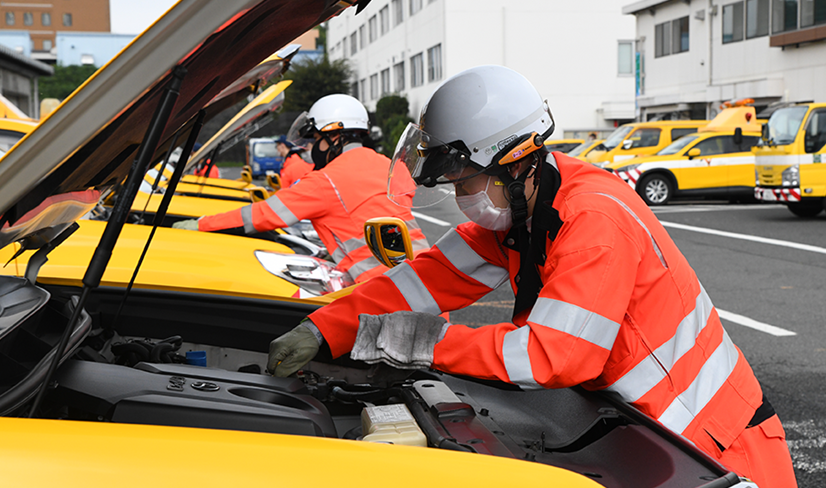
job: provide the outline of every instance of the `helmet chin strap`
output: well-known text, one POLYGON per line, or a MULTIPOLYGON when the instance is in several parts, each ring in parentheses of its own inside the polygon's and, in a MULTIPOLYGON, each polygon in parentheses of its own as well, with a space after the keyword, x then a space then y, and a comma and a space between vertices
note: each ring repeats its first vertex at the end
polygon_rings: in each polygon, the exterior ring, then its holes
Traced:
MULTIPOLYGON (((531 171, 531 167, 529 167, 523 172, 515 177, 512 177, 506 166, 499 166, 497 172, 491 176, 498 177, 504 184, 508 191, 513 223, 514 228, 525 225, 528 217, 528 198, 525 191, 525 182, 531 171)), ((529 157, 535 160, 540 159, 548 152, 544 147, 529 154, 529 157)))

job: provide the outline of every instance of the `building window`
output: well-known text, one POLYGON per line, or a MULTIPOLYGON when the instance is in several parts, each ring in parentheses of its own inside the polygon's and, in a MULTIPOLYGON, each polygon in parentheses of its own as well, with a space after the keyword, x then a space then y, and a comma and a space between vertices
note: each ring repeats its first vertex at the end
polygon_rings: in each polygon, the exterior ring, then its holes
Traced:
POLYGON ((390 69, 388 68, 381 71, 381 95, 383 96, 391 92, 390 73, 390 69))
POLYGON ((29 26, 33 25, 33 14, 30 12, 25 12, 23 15, 23 19, 24 25, 29 26))
POLYGON ((411 72, 411 87, 416 87, 420 86, 424 84, 424 77, 423 54, 420 53, 410 58, 411 72))
POLYGON ((442 77, 442 67, 441 44, 439 44, 427 50, 428 62, 428 81, 430 82, 440 80, 442 77))
POLYGON ((389 7, 385 5, 379 12, 380 26, 381 34, 382 36, 389 32, 390 26, 390 16, 389 7))
POLYGON ((826 23, 826 0, 803 0, 801 4, 801 15, 800 20, 801 28, 809 27, 826 23))
POLYGON ((404 62, 396 63, 393 68, 394 69, 395 87, 395 92, 400 92, 404 90, 405 86, 405 77, 404 62))
POLYGON ((634 58, 633 47, 633 41, 618 41, 618 75, 633 75, 633 62, 634 58))
POLYGON ((350 36, 350 54, 351 56, 356 54, 358 50, 357 33, 354 31, 350 36))
POLYGON ((358 98, 362 101, 366 101, 367 99, 367 80, 365 79, 361 79, 359 83, 360 95, 358 98))
POLYGON ((409 0, 410 2, 410 13, 411 17, 413 15, 422 9, 422 0, 409 0))
POLYGON ((364 49, 365 47, 365 27, 363 24, 359 29, 359 49, 364 49))
POLYGON ((744 32, 743 28, 744 22, 744 3, 742 1, 723 6, 722 29, 722 44, 734 42, 742 41, 744 37, 744 32))
POLYGON ((6 12, 5 15, 5 21, 6 25, 10 25, 11 26, 15 25, 15 16, 13 12, 6 12))
POLYGON ((46 39, 42 41, 42 48, 44 51, 48 51, 52 49, 52 41, 48 39, 46 39))
POLYGON ((670 47, 671 45, 671 21, 655 25, 655 57, 660 57, 668 55, 671 53, 670 47))
POLYGON ((746 38, 749 39, 767 35, 769 30, 769 0, 746 0, 746 38))
POLYGON ((394 17, 394 21, 393 26, 397 26, 403 22, 403 5, 402 0, 392 0, 392 8, 394 17))
POLYGON ((798 0, 772 0, 772 33, 777 33, 789 31, 797 29, 798 5, 798 0))
POLYGON ((655 57, 659 57, 689 51, 689 20, 687 16, 675 20, 655 25, 655 57))
POLYGON ((41 24, 44 26, 51 26, 51 14, 47 12, 45 12, 41 14, 41 24))
POLYGON ((379 75, 375 74, 370 76, 370 96, 372 101, 378 98, 378 92, 379 88, 378 81, 378 76, 379 75))
POLYGON ((368 22, 369 40, 370 43, 374 42, 377 38, 377 16, 375 15, 370 18, 368 22))
POLYGON ((359 97, 359 85, 358 80, 354 80, 351 84, 351 96, 358 99, 359 97))
POLYGON ((64 13, 63 16, 63 26, 72 26, 72 14, 70 13, 64 13))

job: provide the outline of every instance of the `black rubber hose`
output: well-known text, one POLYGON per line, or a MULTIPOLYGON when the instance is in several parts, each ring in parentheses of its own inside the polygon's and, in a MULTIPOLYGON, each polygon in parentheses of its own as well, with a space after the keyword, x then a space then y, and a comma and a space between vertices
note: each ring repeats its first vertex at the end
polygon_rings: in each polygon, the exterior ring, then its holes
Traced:
POLYGON ((175 335, 162 340, 160 343, 170 343, 174 345, 176 350, 182 345, 182 337, 178 335, 175 335))
POLYGON ((154 363, 166 362, 168 361, 162 361, 161 356, 173 350, 174 346, 171 344, 162 342, 156 345, 152 350, 150 357, 150 361, 154 363))
POLYGON ((347 402, 374 402, 387 399, 393 396, 397 396, 402 392, 396 388, 381 389, 377 389, 369 391, 361 391, 355 392, 347 391, 338 386, 334 386, 330 395, 339 400, 347 402))
POLYGON ((142 360, 146 360, 150 357, 150 352, 143 345, 136 343, 121 343, 112 345, 111 349, 113 354, 117 356, 123 355, 127 353, 132 353, 139 357, 142 360))

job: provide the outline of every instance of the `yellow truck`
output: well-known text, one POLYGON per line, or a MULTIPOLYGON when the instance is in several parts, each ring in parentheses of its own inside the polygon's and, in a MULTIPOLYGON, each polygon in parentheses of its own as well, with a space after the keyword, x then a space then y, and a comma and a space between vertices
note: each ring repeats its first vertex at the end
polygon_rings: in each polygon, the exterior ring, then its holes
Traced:
POLYGON ((802 217, 816 217, 826 206, 826 144, 826 103, 808 103, 792 105, 775 110, 762 132, 762 144, 754 148, 756 185, 755 196, 758 200, 766 202, 779 202, 785 204, 793 214, 802 217))

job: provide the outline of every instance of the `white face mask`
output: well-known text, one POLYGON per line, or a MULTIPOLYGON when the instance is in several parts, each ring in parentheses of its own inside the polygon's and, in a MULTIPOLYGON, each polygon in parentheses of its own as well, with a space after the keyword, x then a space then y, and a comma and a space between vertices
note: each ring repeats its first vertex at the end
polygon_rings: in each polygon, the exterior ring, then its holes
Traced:
POLYGON ((461 211, 472 221, 484 228, 489 230, 500 231, 504 231, 512 228, 512 216, 509 204, 505 209, 501 208, 495 207, 487 192, 491 177, 488 177, 486 188, 483 190, 474 194, 455 197, 456 202, 461 211))

